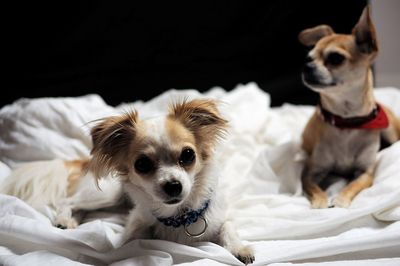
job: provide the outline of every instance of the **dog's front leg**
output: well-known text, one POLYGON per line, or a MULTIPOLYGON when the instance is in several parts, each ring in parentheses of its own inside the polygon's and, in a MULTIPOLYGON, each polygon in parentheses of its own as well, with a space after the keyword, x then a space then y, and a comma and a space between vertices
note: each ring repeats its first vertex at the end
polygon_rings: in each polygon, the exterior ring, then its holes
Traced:
POLYGON ((357 176, 357 178, 351 182, 345 187, 343 189, 335 199, 334 198, 333 204, 335 207, 339 207, 346 208, 350 206, 351 202, 356 195, 361 191, 371 186, 373 182, 373 178, 372 169, 370 169, 357 176))
POLYGON ((77 227, 82 215, 82 211, 88 211, 111 206, 118 204, 122 196, 122 189, 118 181, 110 178, 100 179, 101 190, 95 186, 92 176, 83 176, 80 184, 74 194, 69 197, 60 199, 55 206, 56 214, 54 224, 58 227, 64 229, 71 229, 77 227))
POLYGON ((229 251, 244 264, 248 264, 252 263, 255 259, 253 252, 250 246, 245 246, 242 244, 232 223, 226 220, 221 227, 219 237, 219 244, 229 251))
POLYGON ((303 178, 303 189, 308 197, 311 203, 312 208, 318 209, 319 208, 327 208, 328 206, 328 201, 327 194, 315 183, 309 178, 305 177, 307 178, 303 178))
POLYGON ((136 207, 130 211, 125 227, 122 238, 121 245, 126 243, 130 240, 137 239, 145 239, 151 237, 151 227, 154 223, 154 217, 148 215, 144 212, 142 212, 138 206, 134 206, 136 207))
POLYGON ((314 173, 312 172, 314 171, 308 171, 308 167, 303 171, 302 180, 302 184, 303 190, 309 199, 311 203, 312 208, 327 208, 328 206, 328 199, 327 195, 319 186, 314 180, 321 178, 323 174, 319 173, 320 174, 314 173))

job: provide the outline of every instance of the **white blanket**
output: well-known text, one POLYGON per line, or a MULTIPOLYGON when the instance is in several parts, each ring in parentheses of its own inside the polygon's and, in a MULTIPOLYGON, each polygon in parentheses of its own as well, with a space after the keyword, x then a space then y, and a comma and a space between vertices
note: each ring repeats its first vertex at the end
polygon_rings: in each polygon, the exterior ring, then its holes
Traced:
MULTIPOLYGON (((238 230, 240 237, 254 248, 256 258, 255 265, 289 265, 308 262, 304 265, 400 265, 400 142, 381 152, 373 186, 361 192, 355 199, 349 209, 336 208, 319 210, 311 209, 308 201, 302 194, 300 182, 303 155, 299 147, 301 133, 313 110, 311 106, 296 106, 288 104, 278 108, 270 108, 270 96, 258 88, 256 84, 250 83, 228 92, 216 87, 203 95, 193 90, 180 91, 171 90, 146 103, 138 101, 113 108, 109 106, 96 94, 77 98, 47 98, 31 100, 23 99, 0 109, 0 181, 8 176, 9 168, 24 162, 56 158, 71 159, 88 156, 91 144, 88 133, 92 120, 133 108, 137 109, 142 119, 164 113, 171 100, 187 97, 210 97, 219 99, 223 102, 222 111, 231 122, 230 134, 218 153, 222 168, 220 183, 230 204, 229 215, 238 230)), ((203 242, 189 246, 158 240, 135 240, 118 249, 113 248, 122 232, 123 217, 108 213, 96 213, 91 215, 75 230, 62 230, 52 226, 49 219, 20 200, 10 196, 0 195, 0 265, 9 265, 158 265, 185 264, 203 265, 240 264, 228 251, 213 243, 203 242)), ((400 116, 400 90, 393 88, 375 90, 378 100, 389 106, 400 116)))

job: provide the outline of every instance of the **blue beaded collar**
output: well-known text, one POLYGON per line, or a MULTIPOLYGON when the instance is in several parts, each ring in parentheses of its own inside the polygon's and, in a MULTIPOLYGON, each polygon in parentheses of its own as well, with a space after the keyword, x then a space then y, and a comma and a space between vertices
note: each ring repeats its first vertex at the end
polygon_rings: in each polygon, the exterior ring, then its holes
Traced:
POLYGON ((198 220, 199 217, 201 217, 209 205, 210 199, 208 199, 202 206, 202 207, 196 210, 192 210, 190 209, 186 210, 181 214, 174 216, 164 218, 158 217, 157 218, 158 220, 166 226, 171 226, 175 228, 182 226, 188 226, 194 223, 198 220))

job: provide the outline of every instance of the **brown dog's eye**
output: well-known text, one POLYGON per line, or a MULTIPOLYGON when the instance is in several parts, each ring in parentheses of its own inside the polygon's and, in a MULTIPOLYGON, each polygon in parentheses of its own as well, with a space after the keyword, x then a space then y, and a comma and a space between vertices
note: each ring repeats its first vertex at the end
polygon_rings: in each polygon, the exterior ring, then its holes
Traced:
POLYGON ((342 54, 336 52, 332 52, 331 54, 330 52, 326 58, 325 63, 334 66, 338 66, 342 64, 344 62, 345 58, 342 54))
POLYGON ((136 161, 134 165, 135 168, 138 173, 145 174, 150 172, 154 170, 155 166, 152 160, 148 157, 144 155, 141 155, 136 161))
POLYGON ((195 152, 190 148, 185 148, 181 153, 180 157, 179 158, 179 164, 182 166, 187 166, 191 164, 192 164, 195 159, 195 152))

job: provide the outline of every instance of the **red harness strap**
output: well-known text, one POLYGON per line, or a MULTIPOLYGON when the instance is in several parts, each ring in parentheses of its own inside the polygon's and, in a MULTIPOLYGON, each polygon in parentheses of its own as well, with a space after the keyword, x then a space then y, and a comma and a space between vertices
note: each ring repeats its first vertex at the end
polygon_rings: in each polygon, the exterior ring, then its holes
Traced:
POLYGON ((370 114, 366 115, 368 116, 356 117, 344 118, 340 116, 334 114, 325 109, 320 104, 319 106, 323 120, 328 123, 332 125, 341 129, 386 129, 389 125, 389 121, 387 116, 383 108, 378 104, 370 114))

